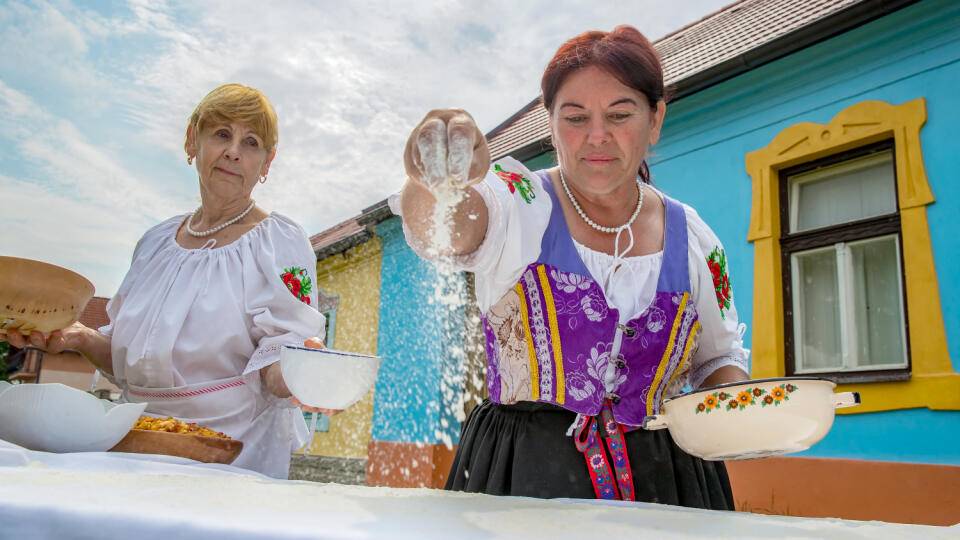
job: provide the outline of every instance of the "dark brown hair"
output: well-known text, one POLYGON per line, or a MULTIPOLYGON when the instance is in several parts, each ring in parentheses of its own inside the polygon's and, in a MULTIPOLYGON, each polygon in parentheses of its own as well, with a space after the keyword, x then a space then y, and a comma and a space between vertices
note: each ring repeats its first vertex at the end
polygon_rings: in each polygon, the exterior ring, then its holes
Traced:
MULTIPOLYGON (((552 110, 557 92, 567 77, 576 70, 592 66, 598 67, 616 78, 623 84, 643 94, 646 98, 651 109, 655 110, 659 101, 666 99, 660 56, 648 40, 636 29, 627 25, 616 26, 612 32, 589 31, 572 38, 560 47, 545 69, 541 82, 543 104, 549 114, 552 110)), ((638 173, 645 182, 650 183, 649 170, 645 161, 640 166, 638 173)))

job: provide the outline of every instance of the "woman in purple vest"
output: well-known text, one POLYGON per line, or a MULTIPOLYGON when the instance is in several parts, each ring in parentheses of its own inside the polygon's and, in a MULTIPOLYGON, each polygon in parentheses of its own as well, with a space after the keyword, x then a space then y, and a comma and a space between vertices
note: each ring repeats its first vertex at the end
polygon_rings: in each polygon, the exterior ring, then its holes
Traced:
POLYGON ((667 432, 639 429, 645 416, 658 413, 663 399, 684 390, 746 379, 748 351, 743 348, 721 243, 695 211, 652 188, 645 158, 658 139, 665 112, 663 76, 658 54, 638 30, 623 25, 610 32, 589 31, 566 42, 548 64, 541 83, 558 166, 533 172, 509 157, 490 166, 487 143, 471 117, 463 110, 433 110, 412 133, 404 155, 409 181, 393 206, 402 214, 408 243, 426 259, 451 261, 456 268, 474 272, 486 343, 488 400, 476 408, 466 422, 446 488, 503 495, 624 499, 719 509, 734 509, 725 465, 690 456, 674 445, 667 432))

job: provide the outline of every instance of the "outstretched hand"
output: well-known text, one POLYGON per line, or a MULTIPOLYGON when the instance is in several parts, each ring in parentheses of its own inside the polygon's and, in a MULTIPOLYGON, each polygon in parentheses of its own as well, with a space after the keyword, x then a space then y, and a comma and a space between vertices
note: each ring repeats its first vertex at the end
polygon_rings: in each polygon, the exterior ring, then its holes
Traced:
POLYGON ((490 161, 489 149, 485 138, 470 114, 461 109, 439 109, 430 111, 416 128, 412 132, 405 147, 404 160, 406 171, 410 179, 435 191, 449 182, 457 188, 462 189, 481 180, 489 169, 490 161))
POLYGON ((66 328, 48 333, 33 331, 26 335, 17 330, 8 330, 5 336, 0 339, 7 341, 14 347, 21 349, 30 346, 55 355, 67 349, 75 349, 80 347, 83 332, 88 328, 77 322, 66 328))
MULTIPOLYGON (((323 408, 312 407, 302 404, 295 396, 291 396, 290 400, 293 405, 299 406, 303 411, 310 412, 319 412, 329 417, 339 414, 342 410, 329 409, 323 408)), ((304 347, 315 349, 321 349, 325 348, 323 341, 320 339, 315 337, 313 338, 308 338, 304 343, 304 347)))

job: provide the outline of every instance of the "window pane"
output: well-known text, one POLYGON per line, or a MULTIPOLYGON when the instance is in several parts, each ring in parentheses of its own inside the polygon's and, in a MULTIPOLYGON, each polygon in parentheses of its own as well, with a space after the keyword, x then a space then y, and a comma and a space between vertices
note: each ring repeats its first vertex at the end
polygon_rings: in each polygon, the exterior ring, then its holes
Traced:
POLYGON ((850 245, 853 269, 854 314, 857 336, 857 362, 859 366, 884 365, 906 365, 905 357, 899 272, 900 268, 896 237, 885 237, 850 245))
POLYGON ((841 342, 841 328, 837 274, 837 262, 835 249, 824 249, 793 254, 794 282, 793 298, 794 306, 796 350, 796 371, 808 370, 842 369, 841 342))
POLYGON ((331 311, 326 311, 322 313, 326 320, 326 332, 324 344, 325 348, 335 348, 334 338, 336 315, 336 311, 335 309, 331 311))
POLYGON ((791 232, 809 230, 894 213, 896 209, 896 186, 894 176, 892 152, 886 151, 881 153, 844 162, 839 164, 792 176, 788 178, 791 196, 797 199, 791 203, 791 232))

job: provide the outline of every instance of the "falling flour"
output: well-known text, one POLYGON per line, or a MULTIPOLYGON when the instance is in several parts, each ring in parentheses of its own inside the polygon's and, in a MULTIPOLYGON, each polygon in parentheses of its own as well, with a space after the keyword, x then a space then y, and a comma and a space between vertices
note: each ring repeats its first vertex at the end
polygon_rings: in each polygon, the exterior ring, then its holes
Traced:
POLYGON ((435 437, 448 448, 453 447, 449 417, 459 422, 465 421, 464 404, 465 399, 464 390, 466 352, 464 341, 463 315, 466 303, 470 301, 463 273, 455 268, 452 255, 454 236, 452 226, 455 213, 459 204, 465 199, 465 189, 458 186, 453 178, 431 190, 437 200, 430 219, 431 227, 428 254, 435 263, 437 278, 432 284, 433 291, 427 302, 439 307, 441 338, 446 346, 444 350, 449 357, 442 360, 441 387, 442 407, 446 410, 437 410, 440 422, 435 430, 435 437))

